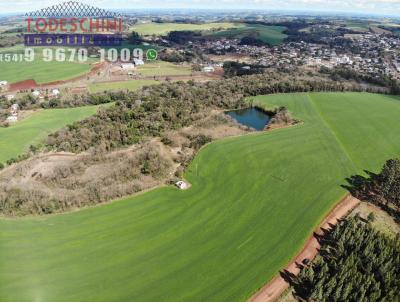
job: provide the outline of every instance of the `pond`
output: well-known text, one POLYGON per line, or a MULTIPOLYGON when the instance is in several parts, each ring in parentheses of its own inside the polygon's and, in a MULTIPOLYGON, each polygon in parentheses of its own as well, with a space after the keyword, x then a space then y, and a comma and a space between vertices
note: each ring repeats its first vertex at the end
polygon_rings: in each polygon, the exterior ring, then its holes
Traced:
POLYGON ((270 116, 263 111, 259 109, 254 107, 249 107, 251 108, 248 108, 237 110, 228 111, 225 113, 241 124, 255 129, 258 131, 262 131, 269 122, 271 118, 270 116))

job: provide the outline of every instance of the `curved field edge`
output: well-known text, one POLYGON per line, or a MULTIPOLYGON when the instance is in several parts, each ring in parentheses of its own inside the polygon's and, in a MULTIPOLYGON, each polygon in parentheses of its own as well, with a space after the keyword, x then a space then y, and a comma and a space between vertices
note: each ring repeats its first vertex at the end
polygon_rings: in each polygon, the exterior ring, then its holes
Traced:
POLYGON ((341 187, 345 178, 366 169, 374 171, 388 158, 398 156, 400 149, 399 124, 400 98, 379 95, 350 93, 316 93, 312 94, 291 94, 256 97, 254 102, 263 106, 285 105, 304 123, 294 127, 219 141, 204 147, 187 170, 186 177, 193 185, 191 189, 183 192, 171 187, 162 188, 131 198, 71 214, 13 220, 0 219, 0 296, 2 301, 125 301, 243 301, 268 281, 298 253, 314 229, 345 192, 341 187))
POLYGON ((29 146, 39 143, 49 134, 63 127, 76 121, 81 120, 95 114, 100 106, 108 106, 106 105, 101 105, 99 106, 87 106, 74 108, 58 109, 49 109, 37 110, 24 119, 9 127, 5 128, 0 128, 0 163, 3 163, 12 158, 15 158, 28 150, 29 146))

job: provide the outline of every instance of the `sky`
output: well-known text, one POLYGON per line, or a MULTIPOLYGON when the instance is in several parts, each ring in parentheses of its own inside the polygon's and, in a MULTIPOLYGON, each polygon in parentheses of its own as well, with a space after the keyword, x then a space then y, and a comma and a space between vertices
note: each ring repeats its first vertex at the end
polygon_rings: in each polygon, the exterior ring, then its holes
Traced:
MULTIPOLYGON (((400 0, 361 0, 357 1, 351 0, 285 0, 281 1, 277 0, 179 0, 84 0, 79 1, 102 8, 119 9, 141 9, 145 8, 162 9, 170 8, 199 9, 258 9, 268 11, 284 10, 303 11, 350 12, 395 15, 400 16, 400 0)), ((65 1, 59 0, 0 0, 0 13, 23 12, 31 11, 53 5, 65 1)))

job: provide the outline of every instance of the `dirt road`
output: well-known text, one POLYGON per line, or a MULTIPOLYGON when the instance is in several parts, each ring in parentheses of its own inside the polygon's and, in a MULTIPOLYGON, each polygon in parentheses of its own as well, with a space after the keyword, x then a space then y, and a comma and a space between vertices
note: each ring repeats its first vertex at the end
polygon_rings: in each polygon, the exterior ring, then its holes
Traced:
MULTIPOLYGON (((272 302, 277 300, 280 296, 290 285, 279 275, 274 278, 250 298, 247 302, 272 302)), ((330 225, 337 223, 337 220, 345 216, 361 202, 349 194, 348 193, 341 201, 325 218, 317 228, 316 227, 315 233, 322 234, 321 228, 326 229, 330 229, 330 225)), ((320 246, 316 238, 313 235, 307 242, 301 252, 297 255, 295 259, 288 264, 284 269, 292 274, 297 275, 299 274, 300 270, 295 263, 301 263, 305 259, 313 260, 318 252, 320 246)))

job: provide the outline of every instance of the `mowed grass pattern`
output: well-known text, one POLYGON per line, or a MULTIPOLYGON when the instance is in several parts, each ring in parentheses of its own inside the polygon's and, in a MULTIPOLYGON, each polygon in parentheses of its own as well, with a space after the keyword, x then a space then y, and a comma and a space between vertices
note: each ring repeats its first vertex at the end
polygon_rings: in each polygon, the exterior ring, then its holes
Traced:
POLYGON ((63 109, 53 109, 39 110, 33 113, 25 119, 18 122, 17 123, 6 128, 0 128, 0 162, 4 163, 6 161, 11 158, 15 158, 19 155, 28 150, 29 146, 39 143, 41 140, 45 139, 47 135, 56 130, 74 122, 85 118, 96 113, 98 106, 88 106, 84 107, 63 109))
POLYGON ((301 248, 317 224, 346 192, 340 185, 345 184, 345 178, 366 169, 376 171, 385 160, 400 154, 399 98, 369 94, 347 93, 317 93, 313 94, 289 94, 257 97, 254 102, 269 107, 284 105, 305 123, 293 127, 214 142, 202 149, 187 171, 186 177, 193 185, 191 189, 183 192, 171 187, 160 188, 147 193, 102 206, 64 215, 29 218, 0 220, 0 301, 6 301, 230 301, 243 301, 280 271, 301 248))

